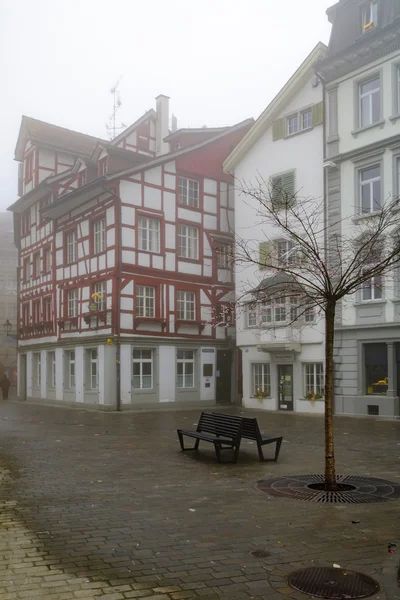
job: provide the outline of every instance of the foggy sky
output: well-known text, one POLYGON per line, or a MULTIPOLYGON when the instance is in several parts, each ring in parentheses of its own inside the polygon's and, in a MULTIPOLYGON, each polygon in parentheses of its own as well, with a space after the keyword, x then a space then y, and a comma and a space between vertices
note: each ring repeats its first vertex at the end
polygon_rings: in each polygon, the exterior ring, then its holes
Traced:
POLYGON ((170 110, 178 117, 178 127, 224 126, 233 124, 249 117, 257 117, 309 53, 318 41, 328 42, 330 28, 325 11, 335 0, 112 0, 0 0, 1 133, 0 138, 0 211, 5 209, 17 198, 17 166, 13 156, 22 114, 107 139, 105 126, 112 112, 111 86, 123 75, 120 85, 122 104, 117 120, 129 125, 155 104, 154 97, 161 93, 171 97, 170 110))

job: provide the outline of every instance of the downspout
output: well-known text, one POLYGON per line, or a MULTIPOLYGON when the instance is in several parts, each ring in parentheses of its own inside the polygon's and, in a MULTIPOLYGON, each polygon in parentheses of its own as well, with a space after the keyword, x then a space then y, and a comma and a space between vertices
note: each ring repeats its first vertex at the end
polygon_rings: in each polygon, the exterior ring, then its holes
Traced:
MULTIPOLYGON (((326 146, 326 139, 327 115, 326 90, 325 81, 321 74, 315 71, 316 76, 322 85, 322 89, 323 109, 324 113, 323 118, 323 151, 322 155, 323 159, 323 163, 325 162, 326 146)), ((327 178, 327 173, 325 168, 323 168, 323 179, 324 201, 324 243, 325 251, 327 251, 328 245, 328 222, 327 218, 328 214, 328 201, 327 178)))

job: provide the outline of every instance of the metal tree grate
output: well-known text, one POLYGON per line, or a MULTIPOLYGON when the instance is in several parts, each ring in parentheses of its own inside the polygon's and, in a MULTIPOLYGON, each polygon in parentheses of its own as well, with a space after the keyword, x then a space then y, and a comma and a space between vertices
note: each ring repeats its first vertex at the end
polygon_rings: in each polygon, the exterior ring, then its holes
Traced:
POLYGON ((295 589, 303 593, 322 598, 331 599, 353 599, 364 598, 377 593, 380 588, 378 583, 370 577, 362 573, 341 569, 322 567, 312 567, 293 572, 288 578, 288 584, 295 589))
POLYGON ((376 478, 347 475, 338 475, 336 479, 340 489, 336 491, 326 491, 315 487, 322 487, 324 476, 319 474, 284 476, 258 481, 255 486, 259 491, 270 495, 302 500, 315 503, 335 503, 348 504, 377 503, 400 499, 400 485, 386 480, 376 478))

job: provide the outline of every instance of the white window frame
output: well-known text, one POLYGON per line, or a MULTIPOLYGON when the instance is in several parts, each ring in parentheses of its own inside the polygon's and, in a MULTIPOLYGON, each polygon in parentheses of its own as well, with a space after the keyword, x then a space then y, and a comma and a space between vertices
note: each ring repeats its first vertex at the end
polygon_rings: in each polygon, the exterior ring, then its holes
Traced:
POLYGON ((104 252, 106 248, 106 222, 105 218, 103 218, 98 220, 93 223, 93 229, 94 253, 97 254, 104 252))
POLYGON ((183 258, 197 260, 199 259, 199 232, 198 228, 193 226, 185 225, 180 224, 178 230, 178 257, 183 258))
POLYGON ((195 180, 184 177, 178 176, 178 202, 183 205, 188 206, 192 208, 199 208, 199 182, 195 180))
POLYGON ((70 318, 77 317, 78 315, 78 290, 79 289, 75 288, 71 290, 68 290, 67 295, 67 316, 70 318))
POLYGON ((42 353, 38 352, 33 354, 34 358, 35 378, 35 386, 40 388, 41 386, 41 354, 42 353))
POLYGON ((248 328, 252 328, 257 326, 258 317, 257 310, 257 306, 253 307, 250 305, 248 305, 246 313, 247 322, 247 326, 248 328))
POLYGON ((182 350, 178 349, 176 357, 176 385, 178 389, 191 389, 195 388, 196 355, 194 350, 182 350), (178 372, 182 369, 182 374, 178 372), (191 365, 191 369, 187 368, 191 365), (186 385, 189 381, 190 385, 186 385), (191 370, 191 373, 187 372, 191 370), (180 370, 180 365, 182 368, 180 370))
POLYGON ((361 10, 361 20, 362 32, 366 33, 371 30, 376 28, 378 25, 378 0, 369 0, 362 5, 361 10), (366 29, 365 27, 370 24, 372 24, 372 26, 366 29))
POLYGON ((382 110, 381 85, 381 79, 379 73, 378 73, 365 80, 358 82, 358 101, 359 121, 358 125, 360 129, 361 128, 368 127, 380 121, 380 115, 376 122, 373 119, 373 95, 378 94, 379 98, 380 106, 380 114, 382 110), (368 122, 363 123, 362 99, 369 97, 368 108, 368 122), (362 86, 369 83, 374 81, 378 82, 377 83, 377 87, 367 92, 362 93, 362 86))
POLYGON ((87 350, 87 358, 89 363, 89 367, 90 389, 93 390, 98 390, 99 386, 98 373, 98 348, 92 348, 87 350))
POLYGON ((379 181, 380 185, 380 191, 379 206, 381 206, 382 194, 382 168, 381 163, 372 165, 359 169, 358 173, 359 181, 359 200, 360 214, 370 214, 378 211, 381 208, 374 208, 374 183, 379 181), (364 211, 362 206, 363 188, 368 186, 370 195, 370 202, 369 211, 364 211), (363 173, 364 173, 375 168, 379 168, 379 176, 373 177, 364 181, 363 180, 363 173))
POLYGON ((45 274, 51 272, 51 260, 52 256, 51 247, 49 246, 44 249, 43 254, 43 271, 45 274))
POLYGON ((56 352, 54 351, 49 351, 47 354, 47 363, 49 371, 50 379, 49 387, 53 388, 57 387, 56 386, 56 352))
POLYGON ((286 117, 286 136, 289 137, 298 133, 309 130, 313 128, 313 123, 312 106, 308 107, 291 114, 286 117), (309 114, 309 118, 305 124, 304 120, 304 115, 309 114))
POLYGON ((67 260, 67 264, 74 264, 77 260, 77 236, 76 231, 71 231, 67 233, 66 238, 67 260))
POLYGON ((259 395, 266 397, 271 397, 271 374, 270 363, 252 363, 251 368, 251 373, 252 391, 251 396, 255 397, 259 395))
POLYGON ((91 299, 97 306, 97 310, 101 311, 106 309, 106 303, 107 295, 106 290, 107 286, 106 281, 98 281, 100 282, 96 282, 93 286, 93 293, 101 295, 101 299, 96 297, 91 299))
POLYGON ((132 385, 133 389, 138 390, 154 390, 154 353, 153 349, 145 349, 147 348, 140 349, 134 348, 132 352, 132 385), (143 367, 146 363, 146 365, 151 364, 151 374, 143 374, 143 367), (150 377, 151 386, 144 385, 144 377, 150 377), (139 374, 134 374, 134 365, 139 365, 139 374), (136 385, 137 380, 140 385, 136 385), (139 378, 139 380, 135 379, 135 378, 139 378), (147 354, 150 353, 150 356, 147 354))
POLYGON ((383 282, 384 280, 383 275, 377 275, 372 277, 363 284, 361 288, 361 302, 366 303, 383 300, 383 282), (365 298, 366 290, 370 290, 371 298, 365 298))
POLYGON ((274 245, 276 256, 276 262, 278 266, 292 266, 296 264, 297 260, 296 244, 292 240, 281 239, 274 241, 274 245))
POLYGON ((75 388, 76 380, 75 375, 76 377, 75 368, 75 352, 74 350, 70 350, 66 352, 67 356, 67 376, 68 388, 71 389, 75 388))
POLYGON ((287 117, 287 135, 290 136, 300 131, 299 126, 299 115, 300 114, 296 113, 287 117))
POLYGON ((184 321, 196 321, 196 296, 195 292, 178 290, 177 293, 177 319, 184 321))
POLYGON ((310 107, 300 112, 302 113, 301 114, 301 130, 304 131, 313 127, 312 108, 310 107), (305 117, 307 117, 306 121, 305 117))
POLYGON ((156 298, 155 287, 142 285, 137 285, 136 290, 136 317, 155 318, 155 306, 156 298))
POLYGON ((316 363, 303 363, 303 372, 304 398, 309 394, 318 394, 322 399, 324 396, 324 367, 322 362, 316 363))
POLYGON ((217 267, 220 269, 224 269, 228 270, 231 269, 232 263, 232 247, 227 244, 222 244, 217 247, 217 267))
POLYGON ((160 237, 161 223, 160 219, 153 218, 140 215, 138 218, 138 244, 139 250, 155 253, 160 253, 160 237))

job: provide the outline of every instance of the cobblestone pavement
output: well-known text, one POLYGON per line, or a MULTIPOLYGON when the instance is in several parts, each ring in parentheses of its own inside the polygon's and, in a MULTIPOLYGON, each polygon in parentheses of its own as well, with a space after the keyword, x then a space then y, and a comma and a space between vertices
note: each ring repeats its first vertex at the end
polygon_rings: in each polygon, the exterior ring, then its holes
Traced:
MULTIPOLYGON (((380 600, 400 598, 395 575, 400 556, 400 501, 371 505, 320 505, 266 496, 252 488, 256 481, 269 475, 322 472, 323 465, 323 420, 319 417, 255 412, 264 431, 285 436, 279 462, 259 463, 255 444, 244 441, 238 465, 217 465, 212 448, 206 443, 198 455, 180 452, 176 427, 194 428, 200 410, 111 414, 2 402, 0 406, 0 559, 0 599, 89 600, 93 599, 114 600, 141 598, 156 600, 200 598, 253 599, 307 598, 287 586, 286 574, 304 566, 340 564, 344 568, 360 570, 375 577, 381 585, 380 600), (270 555, 263 559, 249 557, 250 550, 265 549, 270 555), (396 554, 388 554, 387 542, 397 542, 396 554)), ((341 417, 336 419, 337 473, 365 474, 400 481, 400 421, 382 421, 341 417)))

